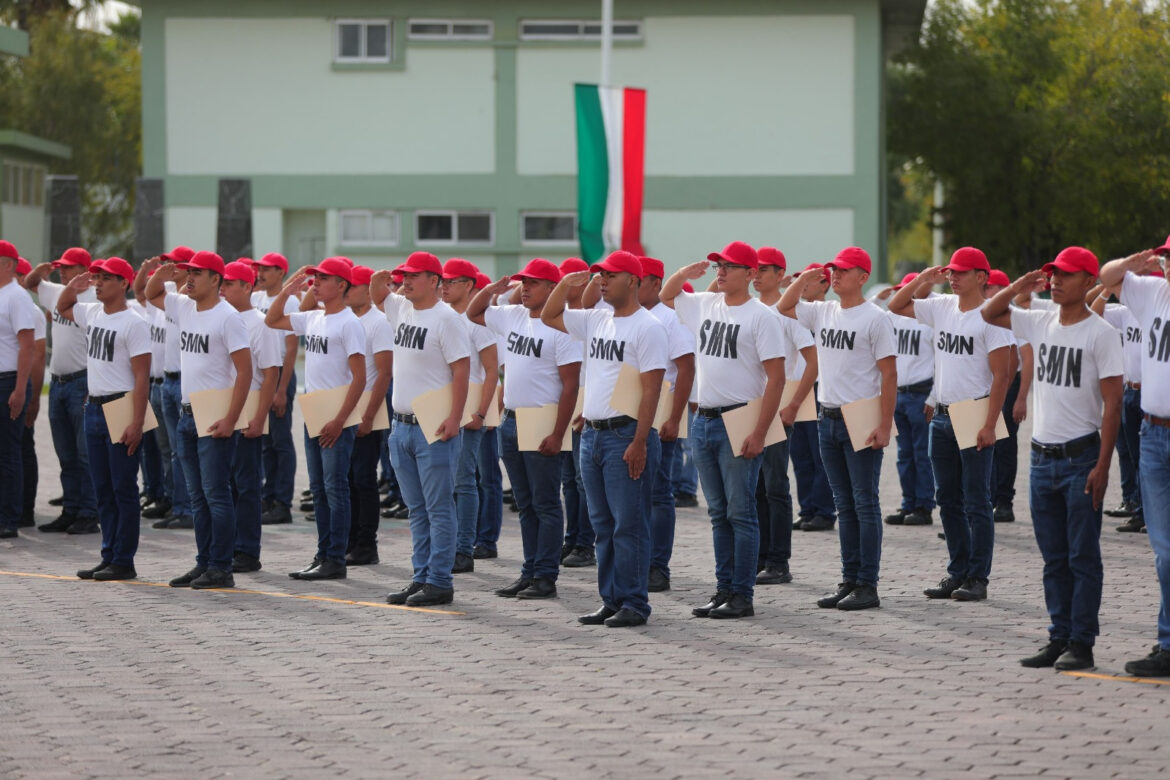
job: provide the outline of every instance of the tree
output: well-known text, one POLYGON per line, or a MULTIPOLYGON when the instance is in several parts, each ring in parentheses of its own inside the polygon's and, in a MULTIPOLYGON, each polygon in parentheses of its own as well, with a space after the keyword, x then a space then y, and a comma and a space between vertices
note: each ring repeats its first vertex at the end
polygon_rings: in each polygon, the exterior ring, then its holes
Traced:
POLYGON ((939 0, 930 11, 919 44, 906 51, 891 67, 889 78, 890 153, 906 157, 944 183, 947 200, 942 215, 949 246, 975 245, 985 249, 994 264, 1015 271, 1039 266, 1066 245, 1081 244, 1108 258, 1159 243, 1170 230, 1170 104, 1163 53, 1170 42, 1170 3, 1096 0, 939 0))

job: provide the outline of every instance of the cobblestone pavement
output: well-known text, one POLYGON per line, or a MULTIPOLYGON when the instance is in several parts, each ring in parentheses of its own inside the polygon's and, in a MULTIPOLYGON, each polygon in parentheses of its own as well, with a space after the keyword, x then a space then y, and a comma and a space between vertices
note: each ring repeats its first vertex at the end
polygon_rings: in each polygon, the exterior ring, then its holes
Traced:
MULTIPOLYGON (((265 530, 262 572, 238 576, 236 592, 195 592, 159 586, 191 565, 195 548, 190 531, 143 529, 136 583, 81 583, 73 570, 97 560, 98 538, 26 533, 0 543, 3 653, 0 662, 0 776, 5 777, 449 777, 916 777, 1165 777, 1170 758, 1170 685, 1124 679, 1123 662, 1146 654, 1154 641, 1158 591, 1147 537, 1115 533, 1109 517, 1102 535, 1107 577, 1095 676, 1022 669, 1017 662, 1046 640, 1038 554, 1027 521, 1000 525, 988 602, 929 602, 920 591, 945 573, 945 549, 935 526, 886 528, 880 610, 852 613, 817 609, 813 601, 839 581, 836 535, 795 532, 792 584, 758 588, 754 620, 695 620, 689 611, 712 591, 712 551, 703 509, 680 511, 671 592, 652 595, 654 614, 645 628, 626 630, 580 627, 574 617, 598 606, 593 569, 563 571, 557 601, 520 602, 491 595, 518 574, 521 547, 514 514, 507 513, 499 560, 477 561, 475 573, 456 576, 456 599, 449 612, 387 608, 382 599, 409 579, 409 535, 403 520, 384 527, 380 566, 352 568, 346 581, 312 584, 286 578, 314 554, 314 528, 302 520, 265 530)), ((39 522, 52 518, 47 500, 60 491, 44 416, 37 426, 42 478, 38 501, 39 522)), ((893 509, 898 486, 891 450, 883 469, 883 507, 893 509)), ((1107 506, 1118 504, 1116 466, 1107 506)), ((1015 502, 1021 519, 1027 516, 1026 491, 1015 502)))

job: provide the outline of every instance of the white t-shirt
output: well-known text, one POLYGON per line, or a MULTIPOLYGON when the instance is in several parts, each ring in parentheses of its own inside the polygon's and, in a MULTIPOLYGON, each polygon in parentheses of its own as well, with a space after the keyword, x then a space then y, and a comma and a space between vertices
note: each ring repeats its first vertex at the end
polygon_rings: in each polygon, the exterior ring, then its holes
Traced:
POLYGON ((896 338, 888 314, 870 301, 848 308, 842 308, 839 301, 801 301, 795 306, 796 319, 801 325, 812 330, 817 346, 819 368, 818 399, 823 406, 838 407, 850 402, 877 397, 881 391, 881 373, 876 365, 878 360, 896 355, 896 338))
MULTIPOLYGON (((166 325, 166 332, 164 360, 164 373, 178 373, 181 369, 179 326, 177 316, 177 311, 168 306, 164 311, 164 318, 166 325)), ((178 294, 175 282, 164 282, 164 288, 168 294, 178 294)))
POLYGON ((469 382, 482 384, 485 378, 485 371, 480 354, 483 349, 497 345, 495 336, 484 326, 479 325, 473 322, 464 315, 456 312, 466 332, 470 351, 469 382))
POLYGON ((1103 416, 1103 401, 1100 389, 1100 379, 1123 375, 1123 361, 1116 330, 1095 314, 1071 326, 1060 325, 1060 309, 1031 311, 1018 309, 1011 312, 1012 332, 1029 341, 1034 348, 1034 365, 1035 421, 1032 439, 1043 444, 1061 444, 1099 431, 1103 416))
POLYGON ((46 339, 47 331, 47 322, 44 314, 33 299, 32 294, 26 290, 30 303, 32 303, 37 314, 34 326, 34 341, 41 341, 46 339))
MULTIPOLYGON (((87 345, 84 330, 74 322, 61 316, 56 309, 57 303, 65 285, 43 280, 36 290, 40 304, 49 312, 52 319, 51 335, 52 339, 52 348, 49 363, 49 374, 60 376, 72 374, 86 369, 86 355, 87 345)), ((97 301, 95 290, 91 286, 77 296, 77 303, 93 303, 97 301)))
POLYGON ((489 331, 499 337, 505 351, 501 355, 507 354, 508 378, 504 384, 503 399, 505 407, 509 409, 536 407, 559 402, 563 386, 558 367, 582 362, 583 354, 582 345, 567 334, 544 324, 539 317, 531 317, 528 309, 521 305, 490 306, 483 315, 489 331))
POLYGON ((782 326, 771 309, 755 298, 735 306, 726 305, 724 294, 711 292, 691 293, 682 292, 674 301, 679 320, 695 335, 696 382, 698 387, 698 406, 708 408, 721 407, 751 401, 763 395, 768 380, 762 361, 785 357, 789 349, 782 326))
POLYGON ((668 362, 664 379, 674 385, 677 379, 677 366, 674 361, 681 357, 695 352, 695 337, 681 322, 676 311, 660 301, 649 311, 663 324, 667 331, 668 345, 668 362))
POLYGON ((288 315, 293 333, 304 338, 305 364, 305 392, 313 392, 351 384, 353 376, 348 363, 350 355, 366 355, 365 331, 356 315, 347 307, 336 313, 327 315, 323 309, 304 312, 295 312, 288 315))
POLYGON ((392 294, 384 302, 386 319, 394 330, 394 377, 392 403, 395 413, 412 414, 412 399, 426 392, 440 388, 453 381, 451 363, 470 356, 471 347, 464 318, 442 300, 427 309, 418 310, 404 296, 392 294))
POLYGON ((166 321, 163 311, 149 304, 143 304, 135 300, 127 302, 128 307, 137 314, 147 323, 150 330, 152 356, 150 374, 151 378, 158 378, 163 376, 164 370, 166 337, 166 321))
POLYGON ((1010 332, 984 321, 979 307, 966 312, 960 311, 958 295, 947 295, 934 298, 914 301, 915 319, 934 330, 935 393, 938 403, 947 404, 984 397, 990 393, 993 376, 988 360, 989 353, 997 349, 1014 347, 1015 342, 1010 332))
MULTIPOLYGON (((266 315, 277 296, 273 295, 268 295, 266 291, 258 290, 251 294, 251 303, 253 308, 266 315)), ((290 315, 299 311, 300 301, 296 296, 290 295, 286 300, 284 308, 285 315, 290 315)), ((282 364, 284 359, 287 348, 286 339, 288 331, 273 329, 279 337, 279 353, 282 364)))
POLYGON ((130 358, 151 353, 149 326, 144 319, 128 308, 112 314, 107 314, 102 303, 79 303, 74 306, 72 312, 77 323, 87 335, 87 381, 89 395, 102 396, 134 390, 135 380, 130 358))
POLYGON ((1126 382, 1140 383, 1142 379, 1141 369, 1143 352, 1142 329, 1127 306, 1117 304, 1107 304, 1103 316, 1108 323, 1118 330, 1122 340, 1124 356, 1124 378, 1126 382))
POLYGON ((0 372, 16 371, 18 366, 19 350, 18 333, 23 330, 34 330, 34 340, 38 320, 45 321, 42 314, 25 290, 14 280, 0 288, 0 372))
POLYGON ((899 386, 913 385, 934 379, 934 362, 933 329, 914 319, 888 312, 895 333, 897 354, 896 363, 899 386))
POLYGON ((258 391, 263 383, 262 371, 269 368, 281 366, 280 347, 282 340, 281 333, 265 325, 265 314, 253 308, 239 313, 245 325, 247 331, 252 363, 252 378, 250 390, 258 391))
POLYGON ((563 318, 568 334, 585 344, 583 417, 590 420, 601 420, 621 416, 609 403, 623 364, 629 364, 640 373, 666 368, 668 350, 666 329, 657 318, 644 309, 640 308, 627 317, 615 317, 610 309, 565 310, 563 318))
POLYGON ((785 371, 786 381, 794 381, 798 382, 802 379, 807 368, 807 364, 801 351, 807 347, 815 345, 815 340, 811 330, 804 327, 794 319, 781 315, 778 303, 770 308, 780 319, 784 332, 794 348, 790 354, 786 354, 785 365, 785 371))
POLYGON ((1144 347, 1142 354, 1141 371, 1143 390, 1141 404, 1144 413, 1159 417, 1170 417, 1170 355, 1170 283, 1161 277, 1139 276, 1127 271, 1122 284, 1121 303, 1127 307, 1141 327, 1144 347))
POLYGON ((365 390, 371 390, 378 377, 375 355, 382 352, 393 352, 393 330, 382 312, 372 305, 369 310, 358 318, 363 328, 365 336, 365 355, 366 377, 365 390))
POLYGON ((182 403, 190 404, 190 393, 203 390, 231 388, 235 383, 236 371, 231 355, 237 351, 249 349, 247 329, 238 311, 221 298, 209 309, 198 311, 193 298, 176 293, 167 293, 165 300, 166 311, 175 315, 179 329, 179 341, 182 403))

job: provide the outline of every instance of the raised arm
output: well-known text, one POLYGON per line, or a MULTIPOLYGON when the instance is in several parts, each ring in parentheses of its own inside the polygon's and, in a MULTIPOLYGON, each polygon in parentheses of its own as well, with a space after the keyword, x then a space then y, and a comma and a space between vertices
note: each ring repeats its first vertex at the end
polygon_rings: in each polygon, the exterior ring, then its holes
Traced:
POLYGON ((470 321, 481 326, 486 325, 484 317, 486 310, 491 304, 493 297, 506 291, 511 283, 510 277, 506 276, 479 290, 469 303, 465 314, 470 321))
POLYGON ((792 319, 796 319, 795 308, 800 301, 804 290, 809 284, 824 274, 824 268, 807 268, 798 275, 790 286, 786 289, 777 305, 778 311, 783 315, 792 319))
POLYGON ((75 277, 62 291, 57 301, 56 310, 59 315, 71 322, 75 322, 72 309, 77 302, 77 296, 90 286, 92 277, 90 273, 86 272, 75 277))
POLYGON ((915 318, 914 301, 919 291, 926 287, 931 287, 945 280, 945 271, 942 267, 936 266, 928 269, 919 274, 913 281, 894 293, 888 303, 888 309, 891 313, 910 318, 915 318))
POLYGON ((53 270, 52 262, 46 262, 38 265, 28 274, 24 278, 23 285, 26 289, 35 292, 42 281, 46 280, 53 270))
POLYGON ((710 266, 710 261, 703 260, 684 267, 672 274, 663 284, 659 293, 660 300, 670 308, 674 308, 674 301, 683 291, 683 286, 687 281, 697 279, 703 276, 710 266))
POLYGON ((1147 249, 1122 259, 1113 260, 1107 263, 1100 269, 1099 282, 1103 285, 1110 288, 1119 286, 1122 282, 1126 273, 1130 271, 1140 273, 1145 270, 1158 270, 1158 262, 1153 249, 1147 249))
MULTIPOLYGON (((307 275, 305 268, 301 268, 287 281, 271 304, 265 318, 265 324, 270 328, 289 331, 293 330, 290 318, 284 311, 289 297, 295 294, 307 275)), ((364 374, 364 361, 363 363, 363 376, 364 374)))
POLYGON ((1015 280, 1012 285, 1008 286, 984 303, 981 309, 981 315, 986 322, 1007 329, 1011 329, 1011 313, 1010 309, 1013 298, 1025 291, 1030 295, 1030 291, 1035 288, 1038 281, 1044 279, 1046 275, 1043 270, 1038 269, 1029 272, 1015 280))
POLYGON ((560 280, 547 299, 541 313, 541 319, 544 324, 563 332, 567 332, 563 318, 569 288, 582 286, 589 281, 590 275, 589 271, 579 271, 567 274, 560 280))

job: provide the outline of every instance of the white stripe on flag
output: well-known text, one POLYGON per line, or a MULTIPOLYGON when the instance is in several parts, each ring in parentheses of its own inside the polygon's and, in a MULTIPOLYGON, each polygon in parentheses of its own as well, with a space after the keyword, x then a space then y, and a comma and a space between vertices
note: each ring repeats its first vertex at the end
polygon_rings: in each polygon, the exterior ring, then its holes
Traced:
POLYGON ((608 161, 608 192, 603 229, 603 237, 608 251, 619 249, 622 243, 623 215, 624 211, 624 175, 624 89, 620 87, 610 87, 600 86, 599 97, 605 129, 608 161))

